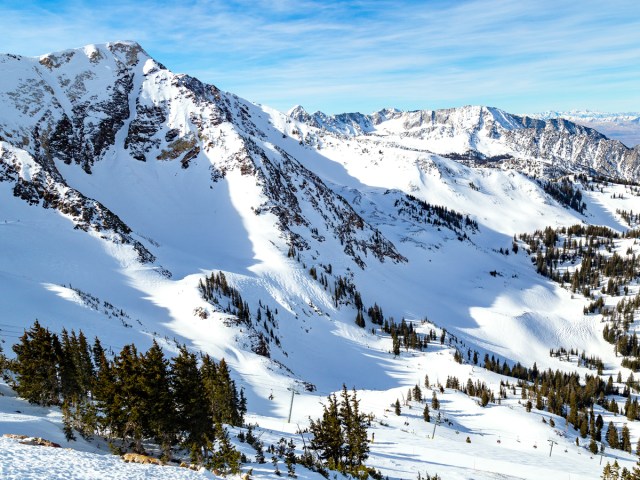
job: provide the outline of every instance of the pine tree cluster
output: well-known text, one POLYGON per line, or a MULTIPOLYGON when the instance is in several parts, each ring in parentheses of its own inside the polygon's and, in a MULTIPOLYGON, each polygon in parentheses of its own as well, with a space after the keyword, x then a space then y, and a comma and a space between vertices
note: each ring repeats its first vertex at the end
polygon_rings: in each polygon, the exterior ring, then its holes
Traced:
MULTIPOLYGON (((538 230, 532 235, 520 235, 520 240, 528 244, 529 253, 535 256, 532 260, 536 265, 537 272, 548 277, 575 292, 579 292, 593 301, 584 308, 583 314, 601 314, 605 323, 603 334, 604 339, 613 345, 616 353, 623 356, 622 365, 635 371, 640 369, 640 343, 635 332, 629 333, 631 326, 640 311, 640 294, 629 296, 630 286, 635 284, 640 274, 640 262, 630 246, 624 255, 614 250, 621 237, 635 238, 640 232, 631 230, 622 235, 604 226, 580 225, 556 229, 548 227, 543 231, 538 230), (615 305, 605 301, 605 295, 611 298, 622 297, 615 300, 615 305)), ((601 370, 602 363, 597 357, 590 360, 585 358, 587 364, 601 370)))
POLYGON ((235 288, 229 285, 223 272, 214 272, 206 277, 204 282, 200 279, 198 287, 203 298, 207 301, 220 305, 225 312, 236 316, 238 319, 246 324, 251 324, 251 315, 248 304, 243 299, 239 291, 235 288), (229 298, 229 303, 225 306, 221 304, 221 299, 216 296, 216 294, 229 298))
POLYGON ((365 479, 373 472, 365 467, 364 462, 368 457, 369 447, 369 441, 367 436, 368 416, 360 412, 360 404, 357 398, 355 390, 350 394, 344 385, 339 399, 333 394, 328 397, 328 404, 324 405, 322 418, 316 420, 310 419, 310 430, 313 435, 311 446, 323 463, 330 469, 339 471, 347 475, 351 475, 357 478, 365 479))
POLYGON ((207 354, 199 358, 182 345, 177 356, 168 360, 155 340, 146 353, 140 355, 134 345, 125 345, 119 354, 110 360, 97 337, 90 348, 82 331, 77 335, 63 330, 60 338, 36 322, 13 347, 16 357, 11 367, 16 375, 14 388, 22 398, 39 405, 58 405, 62 407, 67 438, 73 440, 75 431, 88 438, 96 434, 107 437, 117 451, 132 450, 137 453, 144 453, 143 443, 152 442, 161 448, 164 460, 170 460, 176 447, 188 450, 193 462, 228 472, 238 472, 240 455, 231 445, 224 424, 241 425, 246 411, 246 401, 242 390, 238 393, 224 358, 218 364, 207 354))
POLYGON ((430 204, 419 199, 411 195, 407 195, 400 199, 398 199, 394 202, 394 206, 398 209, 398 215, 407 217, 417 222, 428 223, 438 227, 442 226, 451 230, 458 235, 459 240, 469 238, 464 230, 468 229, 476 233, 479 229, 478 223, 467 215, 464 215, 456 211, 443 206, 430 204))
POLYGON ((586 209, 586 203, 582 201, 582 193, 579 188, 575 188, 570 180, 566 178, 563 178, 557 181, 551 181, 551 180, 541 183, 543 190, 563 205, 571 208, 583 214, 586 209))

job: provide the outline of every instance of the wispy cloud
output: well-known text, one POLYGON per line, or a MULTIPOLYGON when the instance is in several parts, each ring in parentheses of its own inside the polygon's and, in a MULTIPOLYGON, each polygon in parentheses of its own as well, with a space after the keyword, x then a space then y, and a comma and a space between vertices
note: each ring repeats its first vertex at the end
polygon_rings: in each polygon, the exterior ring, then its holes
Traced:
POLYGON ((87 1, 7 1, 0 6, 0 29, 4 32, 2 49, 9 52, 35 55, 74 46, 120 39, 137 39, 151 55, 175 71, 186 72, 250 99, 284 110, 296 103, 331 112, 354 110, 372 111, 389 105, 404 108, 433 108, 471 103, 490 104, 518 112, 549 109, 589 108, 605 110, 640 110, 640 19, 636 0, 615 0, 607 3, 585 0, 581 2, 496 0, 442 1, 367 1, 261 0, 221 1, 207 0, 157 1, 143 0, 136 2, 113 0, 97 8, 87 1))

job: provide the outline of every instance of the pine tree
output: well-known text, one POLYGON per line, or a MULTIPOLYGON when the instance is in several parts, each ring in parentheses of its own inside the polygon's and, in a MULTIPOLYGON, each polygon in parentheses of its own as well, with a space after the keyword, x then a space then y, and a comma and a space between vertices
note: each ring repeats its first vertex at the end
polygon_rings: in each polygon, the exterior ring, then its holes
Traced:
POLYGON ((626 423, 625 423, 621 431, 620 445, 620 449, 621 449, 630 453, 632 449, 631 445, 630 432, 628 427, 626 423))
POLYGON ((119 407, 115 404, 116 388, 116 382, 114 370, 112 365, 107 358, 104 349, 94 350, 97 356, 97 368, 96 379, 94 389, 94 396, 98 409, 102 414, 98 421, 98 425, 102 432, 109 432, 110 435, 117 430, 115 425, 117 420, 119 407))
POLYGON ((113 371, 115 382, 113 404, 111 409, 112 419, 112 427, 119 438, 121 438, 126 442, 129 438, 133 440, 135 453, 144 453, 142 442, 146 417, 146 408, 145 393, 142 386, 144 380, 142 376, 141 360, 134 345, 125 345, 114 361, 113 371))
POLYGON ((601 441, 602 439, 601 435, 602 433, 602 429, 604 425, 604 422, 602 417, 600 413, 596 418, 595 424, 596 428, 595 435, 594 437, 596 441, 601 441))
POLYGON ((15 389, 19 396, 32 403, 45 406, 57 405, 59 401, 60 386, 58 380, 57 364, 58 356, 55 349, 54 340, 55 336, 50 333, 48 329, 43 328, 36 319, 33 326, 20 337, 20 343, 12 347, 16 355, 13 369, 17 375, 17 381, 15 389))
POLYGON ((579 426, 578 417, 577 398, 575 390, 572 390, 570 396, 570 401, 569 414, 567 417, 567 421, 573 425, 576 430, 579 426))
POLYGON ((397 399, 394 405, 394 411, 397 416, 401 415, 401 406, 399 400, 400 399, 397 399))
POLYGON ((328 404, 323 406, 323 411, 322 418, 318 420, 310 420, 310 430, 313 435, 311 442, 311 448, 317 452, 320 459, 325 462, 330 469, 342 469, 342 430, 338 414, 338 404, 335 395, 332 394, 327 398, 328 404))
POLYGON ((400 354, 400 341, 398 335, 394 332, 392 332, 392 349, 394 356, 399 356, 400 354))
POLYGON ((237 475, 240 471, 241 461, 240 463, 241 456, 240 452, 234 448, 230 441, 227 430, 218 422, 214 427, 212 436, 215 440, 215 447, 209 446, 212 451, 211 455, 206 464, 207 468, 220 471, 222 475, 237 475))
POLYGON ((77 380, 78 376, 76 372, 76 365, 74 361, 77 340, 74 332, 73 337, 73 343, 67 332, 63 327, 61 334, 61 348, 56 354, 59 367, 59 373, 60 391, 63 401, 74 405, 79 398, 81 393, 77 380))
POLYGON ((348 473, 356 473, 368 456, 369 447, 366 423, 364 415, 360 411, 360 404, 354 389, 350 396, 345 385, 343 385, 339 414, 342 425, 343 433, 345 444, 345 461, 348 473))
POLYGON ((315 421, 310 418, 310 429, 313 435, 311 446, 328 468, 333 469, 365 479, 368 475, 363 463, 368 456, 369 448, 366 416, 361 413, 358 400, 355 391, 350 395, 343 385, 340 403, 333 394, 328 397, 328 405, 323 406, 323 415, 321 419, 315 421))
MULTIPOLYGON (((96 373, 92 358, 92 354, 85 335, 81 330, 77 337, 77 343, 74 361, 76 365, 77 382, 83 397, 89 395, 94 385, 96 373)), ((72 336, 75 335, 72 331, 72 336)))
POLYGON ((67 402, 63 402, 61 409, 63 416, 63 432, 67 441, 72 441, 76 440, 73 430, 70 410, 67 402))
POLYGON ((239 399, 235 384, 231 378, 227 364, 225 360, 221 359, 218 365, 208 355, 204 355, 200 371, 207 400, 209 414, 213 423, 224 423, 238 426, 243 423, 243 411, 246 407, 244 398, 239 399))
POLYGON ((619 448, 619 440, 617 430, 615 426, 614 426, 612 422, 610 422, 607 431, 607 440, 611 448, 619 448))
POLYGON ((6 372, 9 368, 9 362, 6 357, 3 350, 1 343, 0 345, 0 378, 5 378, 6 380, 6 372))
POLYGON ((170 382, 174 397, 177 418, 176 427, 181 436, 182 444, 192 452, 192 460, 195 464, 206 460, 210 450, 210 441, 209 437, 213 427, 206 405, 206 396, 200 372, 197 365, 196 356, 187 350, 185 345, 179 349, 179 355, 172 359, 170 371, 170 382))
MULTIPOLYGON (((639 459, 634 466, 633 470, 631 471, 629 477, 628 475, 628 480, 640 480, 640 459, 639 459)), ((640 444, 640 439, 639 442, 640 444)))
POLYGON ((95 369, 97 370, 103 357, 105 353, 100 341, 98 337, 95 337, 93 346, 91 350, 93 361, 94 366, 95 364, 95 369))
POLYGON ((415 385, 415 386, 413 389, 413 395, 414 399, 418 402, 422 402, 422 391, 419 385, 415 385))
POLYGON ((297 478, 297 475, 295 473, 295 466, 297 461, 295 453, 295 445, 291 439, 290 439, 287 445, 285 456, 285 463, 287 467, 287 472, 289 477, 293 478, 297 478))
POLYGON ((169 460, 171 447, 175 441, 177 422, 172 392, 170 391, 169 370, 169 363, 164 356, 163 351, 155 340, 141 360, 141 388, 144 404, 141 408, 144 412, 144 421, 143 425, 145 435, 151 437, 161 446, 165 460, 169 460))
POLYGON ((429 408, 427 404, 426 403, 423 412, 423 417, 425 421, 426 422, 430 422, 430 419, 429 408))
POLYGON ((483 389, 482 391, 480 404, 481 404, 482 407, 486 407, 488 405, 490 398, 487 389, 483 389))
POLYGON ((587 417, 581 416, 580 423, 580 436, 585 439, 588 433, 588 422, 586 418, 587 417))
POLYGON ((432 399, 431 406, 433 410, 439 410, 440 403, 437 397, 435 390, 432 393, 432 399))

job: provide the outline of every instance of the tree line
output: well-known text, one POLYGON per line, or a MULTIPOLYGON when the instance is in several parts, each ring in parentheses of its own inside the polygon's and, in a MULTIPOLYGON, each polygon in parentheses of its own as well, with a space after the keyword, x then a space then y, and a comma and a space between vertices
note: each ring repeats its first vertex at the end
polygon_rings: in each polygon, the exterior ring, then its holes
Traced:
MULTIPOLYGON (((8 360, 0 349, 0 373, 7 378, 18 395, 33 404, 60 407, 63 414, 63 427, 67 441, 75 440, 78 434, 89 441, 95 434, 106 438, 113 452, 119 454, 129 451, 146 455, 145 449, 157 449, 163 462, 175 461, 174 456, 188 455, 192 463, 225 474, 239 474, 241 463, 248 461, 232 444, 225 425, 242 426, 247 409, 244 391, 237 389, 224 358, 217 362, 208 355, 197 355, 180 345, 176 357, 166 358, 162 349, 155 340, 146 352, 140 353, 134 344, 125 345, 120 352, 110 358, 97 336, 91 345, 82 331, 77 334, 63 329, 59 336, 35 321, 12 348, 16 358, 8 360)), ((300 464, 328 478, 332 469, 364 480, 370 476, 381 480, 380 472, 364 465, 369 449, 367 430, 373 417, 362 412, 355 390, 349 393, 344 385, 341 395, 329 395, 321 418, 310 421, 311 440, 301 456, 295 456, 295 443, 282 440, 278 445, 269 447, 276 474, 280 475, 277 459, 284 459, 289 477, 296 478, 295 465, 300 464)), ((254 436, 251 424, 245 432, 241 430, 237 438, 255 447, 257 463, 265 463, 263 444, 254 436)))
POLYGON ((68 440, 74 440, 76 433, 88 439, 97 434, 106 437, 115 452, 120 453, 128 450, 144 454, 144 443, 151 442, 160 447, 163 460, 170 461, 176 448, 188 451, 192 462, 223 472, 239 472, 240 454, 232 445, 224 425, 242 425, 246 407, 244 392, 237 389, 224 359, 217 362, 208 355, 197 356, 181 346, 176 357, 167 359, 156 340, 145 353, 139 353, 133 344, 126 345, 110 360, 97 337, 91 347, 82 331, 68 333, 64 328, 59 336, 42 327, 37 320, 12 348, 16 355, 8 366, 14 374, 13 387, 19 395, 32 403, 44 406, 58 405, 62 409, 65 434, 68 440))

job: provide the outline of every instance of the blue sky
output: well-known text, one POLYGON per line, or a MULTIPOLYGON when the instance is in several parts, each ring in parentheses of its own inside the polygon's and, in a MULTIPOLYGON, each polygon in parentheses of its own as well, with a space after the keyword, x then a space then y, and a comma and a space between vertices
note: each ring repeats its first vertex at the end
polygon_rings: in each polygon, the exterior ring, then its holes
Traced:
POLYGON ((369 113, 388 106, 407 110, 441 108, 472 104, 495 106, 514 113, 531 113, 549 110, 587 109, 614 112, 640 111, 640 0, 574 0, 375 1, 255 0, 226 1, 208 0, 109 0, 96 7, 95 1, 3 0, 0 4, 0 52, 34 56, 73 47, 116 40, 137 40, 152 57, 176 72, 187 73, 247 99, 285 111, 296 104, 330 113, 357 111, 369 113))

